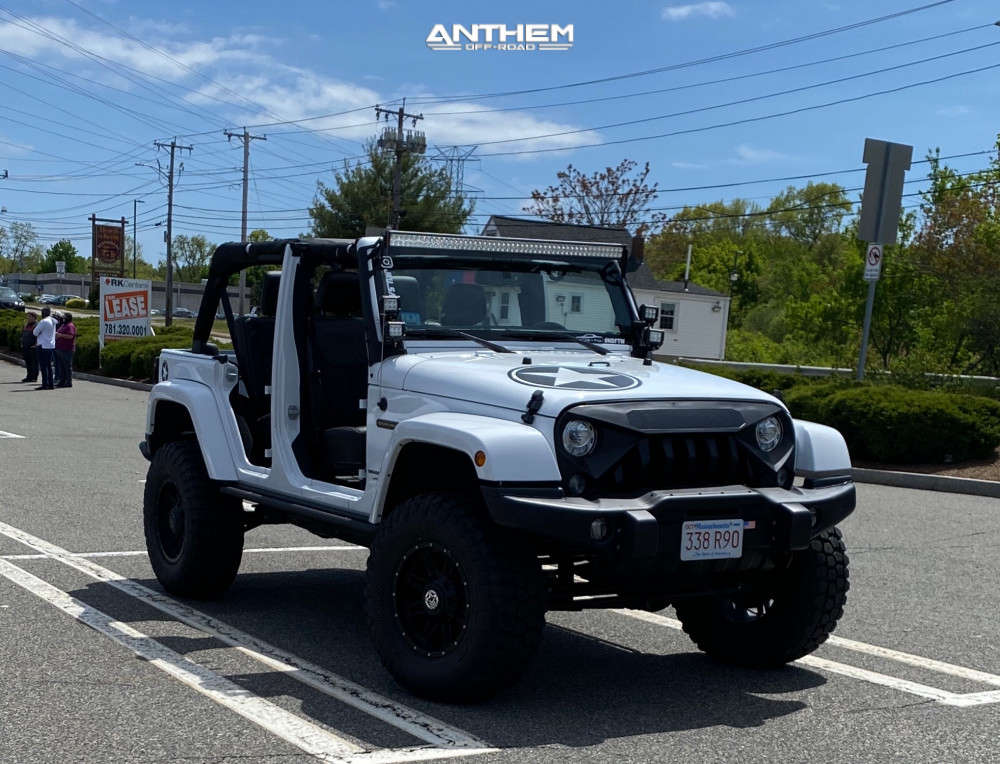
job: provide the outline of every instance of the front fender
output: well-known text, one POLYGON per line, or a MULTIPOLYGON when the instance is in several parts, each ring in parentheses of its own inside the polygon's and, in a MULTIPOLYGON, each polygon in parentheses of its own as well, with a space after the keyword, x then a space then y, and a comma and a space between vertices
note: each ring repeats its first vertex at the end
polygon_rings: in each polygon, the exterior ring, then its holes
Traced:
POLYGON ((157 405, 168 401, 184 407, 188 413, 193 424, 208 476, 214 480, 235 481, 238 476, 236 468, 236 458, 231 449, 232 445, 226 435, 228 429, 219 414, 212 389, 200 383, 184 379, 157 383, 150 394, 147 412, 147 440, 152 435, 156 420, 157 405))
POLYGON ((808 478, 816 478, 840 476, 850 477, 852 473, 851 461, 846 443, 840 432, 829 426, 802 420, 793 420, 795 432, 795 474, 808 478))
POLYGON ((444 446, 466 454, 475 465, 474 455, 481 450, 485 456, 484 464, 475 466, 479 481, 495 483, 508 482, 559 482, 561 478, 555 457, 543 434, 534 428, 520 423, 483 416, 450 412, 436 412, 418 416, 402 421, 395 427, 389 450, 390 458, 389 471, 402 447, 411 442, 421 442, 444 446))

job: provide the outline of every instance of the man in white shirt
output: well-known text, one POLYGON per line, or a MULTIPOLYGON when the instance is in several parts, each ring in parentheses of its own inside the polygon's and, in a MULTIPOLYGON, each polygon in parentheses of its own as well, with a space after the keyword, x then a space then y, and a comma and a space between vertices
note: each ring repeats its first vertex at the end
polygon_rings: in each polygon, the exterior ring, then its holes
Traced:
POLYGON ((41 310, 42 319, 36 324, 33 332, 38 342, 38 357, 42 380, 42 385, 35 389, 44 390, 54 390, 53 377, 53 361, 55 344, 56 322, 50 314, 51 310, 47 307, 41 310))

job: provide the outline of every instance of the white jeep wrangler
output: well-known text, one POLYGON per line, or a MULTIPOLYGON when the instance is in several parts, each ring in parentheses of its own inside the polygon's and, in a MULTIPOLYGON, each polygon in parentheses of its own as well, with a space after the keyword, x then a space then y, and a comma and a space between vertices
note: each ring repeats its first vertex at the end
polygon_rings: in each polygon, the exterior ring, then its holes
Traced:
POLYGON ((856 505, 848 452, 840 433, 822 425, 794 420, 777 398, 735 382, 649 359, 663 335, 652 328, 657 310, 635 304, 626 277, 636 264, 621 246, 391 231, 355 241, 317 239, 221 245, 214 254, 191 349, 161 352, 141 452, 151 461, 144 496, 145 535, 152 567, 166 590, 186 597, 219 597, 235 579, 246 531, 265 523, 286 523, 369 547, 366 599, 371 634, 382 661, 401 686, 439 700, 481 699, 518 678, 539 643, 546 611, 616 607, 658 610, 673 604, 685 630, 702 650, 721 661, 775 667, 809 653, 828 637, 842 614, 848 587, 847 559, 838 524, 856 505), (236 272, 251 266, 281 266, 267 275, 257 316, 234 316, 224 289, 236 272), (235 351, 220 353, 208 340, 220 300, 229 324, 235 351))

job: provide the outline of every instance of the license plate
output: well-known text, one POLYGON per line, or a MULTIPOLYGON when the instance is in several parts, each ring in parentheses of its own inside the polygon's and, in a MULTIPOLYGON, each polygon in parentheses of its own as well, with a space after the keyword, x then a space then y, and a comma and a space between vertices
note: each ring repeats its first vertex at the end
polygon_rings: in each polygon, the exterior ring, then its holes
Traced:
POLYGON ((739 558, 742 554, 744 523, 742 519, 719 519, 715 520, 687 521, 683 523, 681 536, 680 557, 681 561, 733 558, 739 558))

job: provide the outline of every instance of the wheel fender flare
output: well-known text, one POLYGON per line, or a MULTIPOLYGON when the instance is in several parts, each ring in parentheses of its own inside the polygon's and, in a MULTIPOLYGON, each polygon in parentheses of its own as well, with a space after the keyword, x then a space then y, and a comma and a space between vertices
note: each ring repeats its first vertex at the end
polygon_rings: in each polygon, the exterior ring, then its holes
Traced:
POLYGON ((146 425, 147 439, 153 434, 156 420, 156 410, 159 404, 165 402, 175 403, 186 409, 194 426, 198 443, 208 476, 214 480, 236 481, 238 477, 232 446, 226 437, 227 429, 219 414, 214 393, 208 386, 188 380, 179 380, 158 383, 151 392, 147 410, 147 421, 146 425))
POLYGON ((796 475, 810 478, 845 475, 849 477, 852 473, 851 459, 845 440, 839 431, 831 427, 816 423, 797 419, 793 421, 795 433, 795 445, 794 470, 796 475))
POLYGON ((539 430, 521 423, 477 415, 449 412, 433 412, 401 421, 394 428, 383 465, 383 479, 376 507, 380 508, 385 498, 398 456, 406 445, 412 443, 425 443, 444 447, 466 454, 480 481, 491 483, 514 482, 560 482, 561 476, 555 456, 545 437, 539 430), (476 464, 475 456, 481 451, 486 458, 481 465, 476 464))

